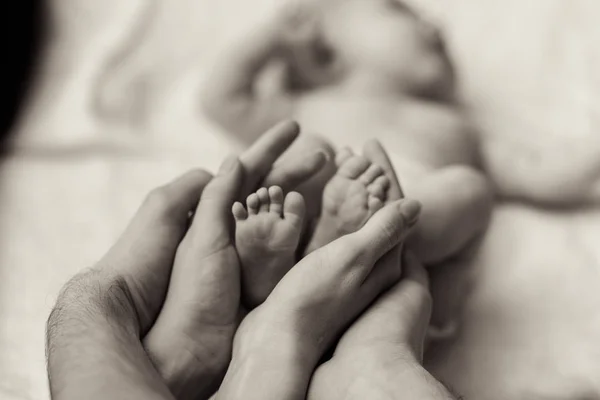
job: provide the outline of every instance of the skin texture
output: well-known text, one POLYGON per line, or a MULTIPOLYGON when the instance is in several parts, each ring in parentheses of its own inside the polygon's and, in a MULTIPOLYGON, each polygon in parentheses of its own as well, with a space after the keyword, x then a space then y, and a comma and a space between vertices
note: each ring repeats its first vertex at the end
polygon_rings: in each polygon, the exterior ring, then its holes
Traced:
MULTIPOLYGON (((291 192, 284 197, 284 192, 277 186, 262 188, 247 197, 246 206, 239 202, 235 203, 232 210, 236 223, 236 245, 242 268, 242 288, 244 303, 251 308, 261 304, 287 272, 296 264, 297 256, 304 251, 299 246, 305 224, 306 209, 304 197, 296 192, 291 192)), ((348 148, 339 152, 336 158, 338 170, 323 188, 316 186, 314 191, 322 196, 322 209, 305 254, 312 252, 345 235, 359 230, 379 210, 384 206, 390 185, 389 179, 382 168, 360 156, 354 155, 348 148)))
MULTIPOLYGON (((179 398, 197 398, 211 394, 216 388, 228 365, 233 337, 238 318, 239 304, 232 302, 212 315, 198 315, 218 298, 219 292, 201 292, 184 284, 200 280, 202 273, 208 283, 216 280, 233 281, 238 274, 228 265, 220 269, 215 263, 229 261, 229 204, 222 202, 238 197, 231 185, 242 193, 252 191, 262 181, 285 180, 285 184, 299 184, 319 170, 325 160, 322 154, 315 154, 313 158, 291 159, 283 166, 273 167, 274 162, 299 135, 297 123, 281 123, 265 134, 262 139, 240 157, 240 163, 231 158, 216 178, 203 171, 195 171, 151 193, 123 235, 106 255, 92 270, 84 272, 66 285, 48 322, 48 360, 51 389, 56 398, 93 398, 100 395, 109 397, 99 378, 122 383, 114 386, 115 393, 142 393, 137 384, 142 381, 158 386, 150 392, 165 395, 164 384, 179 398), (214 236, 201 236, 199 224, 214 224, 214 236), (131 371, 147 371, 135 380, 131 375, 131 371), (189 227, 189 212, 196 210, 197 215, 189 227), (167 299, 174 286, 180 289, 177 295, 171 294, 167 308, 167 299), (68 355, 95 353, 85 359, 68 355), (121 368, 112 369, 111 363, 121 364, 121 368), (156 368, 163 379, 156 379, 156 368), (98 332, 90 336, 86 332, 98 332)), ((235 283, 231 283, 226 297, 237 298, 235 283)))
POLYGON ((283 191, 277 186, 273 186, 268 189, 262 188, 248 197, 246 208, 239 202, 234 204, 232 212, 236 222, 236 247, 240 261, 242 273, 242 291, 244 303, 253 308, 264 302, 273 289, 282 278, 296 263, 296 254, 305 222, 306 209, 304 197, 296 192, 290 192, 284 197, 283 191))
MULTIPOLYGON (((228 362, 232 351, 233 337, 223 341, 223 336, 236 331, 226 324, 233 316, 234 302, 220 302, 219 291, 235 288, 234 279, 239 283, 239 271, 233 271, 232 243, 229 220, 230 204, 238 195, 239 188, 250 188, 256 185, 243 179, 249 171, 258 180, 268 174, 273 160, 297 137, 297 126, 288 124, 277 127, 240 160, 232 157, 226 160, 215 177, 203 171, 193 171, 151 193, 121 238, 95 267, 76 276, 65 286, 49 319, 47 334, 48 364, 51 391, 54 399, 146 398, 151 399, 208 398, 228 362), (161 354, 150 336, 158 333, 160 319, 176 322, 162 344, 172 351, 161 354), (176 280, 175 267, 200 286, 216 288, 216 291, 200 291, 176 280), (181 302, 176 315, 165 305, 174 286, 182 291, 167 301, 181 302), (203 236, 200 232, 208 227, 215 235, 203 236), (180 263, 189 261, 197 268, 189 268, 180 263), (195 214, 190 224, 189 213, 194 210, 195 214), (189 325, 179 325, 183 319, 189 321, 189 325)), ((334 271, 323 270, 323 285, 317 285, 317 291, 332 280, 326 276, 336 271, 369 270, 369 265, 401 241, 407 231, 405 222, 415 220, 418 210, 405 201, 385 207, 382 214, 346 240, 351 240, 355 256, 337 261, 334 271)), ((281 325, 281 341, 259 347, 258 354, 273 348, 282 350, 268 367, 278 371, 298 372, 286 376, 291 379, 301 378, 305 392, 313 368, 296 371, 287 369, 298 361, 289 350, 297 347, 297 343, 285 340, 298 310, 293 304, 302 304, 302 296, 296 298, 283 288, 262 317, 248 318, 243 340, 236 337, 234 357, 241 354, 243 361, 232 366, 254 366, 256 358, 244 356, 256 354, 257 338, 264 338, 265 327, 274 326, 267 316, 281 315, 289 321, 281 325)), ((348 281, 343 285, 366 292, 344 317, 350 319, 391 283, 389 273, 399 278, 398 247, 383 259, 393 261, 372 269, 373 279, 366 279, 363 286, 348 281)), ((345 319, 341 318, 331 332, 324 326, 327 344, 344 324, 345 319)), ((332 254, 344 252, 350 243, 336 241, 330 245, 332 254)), ((286 390, 285 381, 269 381, 273 393, 286 390)), ((312 364, 323 349, 309 343, 301 343, 312 351, 312 364)), ((325 261, 316 253, 309 261, 313 270, 325 261)), ((302 276, 292 274, 286 285, 296 287, 302 276)), ((323 307, 322 312, 332 312, 332 307, 323 307)), ((236 293, 225 293, 229 297, 236 297, 236 293)), ((320 253, 329 254, 326 246, 320 253)))
POLYGON ((393 211, 403 195, 394 171, 384 150, 376 140, 365 144, 363 156, 371 162, 379 164, 391 181, 387 193, 389 205, 357 232, 342 238, 310 255, 285 276, 263 305, 248 315, 236 335, 233 359, 218 398, 303 399, 307 396, 307 386, 310 378, 309 399, 340 399, 344 398, 395 399, 453 399, 447 390, 421 367, 424 339, 431 312, 431 296, 429 292, 427 275, 421 263, 413 255, 406 255, 402 263, 405 267, 404 279, 379 299, 344 333, 338 344, 333 358, 318 368, 311 379, 316 364, 330 344, 337 327, 364 305, 363 301, 372 299, 373 291, 380 292, 399 277, 401 268, 399 256, 402 246, 397 246, 380 258, 363 285, 355 286, 362 267, 370 265, 368 255, 356 258, 352 255, 368 249, 377 251, 378 245, 394 246, 408 234, 406 221, 414 219, 416 209, 412 209, 413 216, 400 217, 393 211), (373 228, 377 227, 364 243, 361 234, 373 228), (322 268, 324 255, 328 259, 326 269, 322 268), (347 260, 363 260, 357 264, 347 260), (378 224, 385 221, 387 229, 378 224), (328 328, 323 332, 323 322, 328 328))
MULTIPOLYGON (((455 97, 454 72, 438 32, 401 1, 391 0, 343 0, 309 1, 288 1, 267 20, 224 49, 203 92, 204 112, 239 139, 250 142, 273 120, 292 117, 298 119, 308 131, 322 134, 341 144, 356 147, 370 137, 382 138, 393 152, 407 194, 423 204, 423 213, 407 244, 443 285, 435 285, 436 310, 433 321, 441 338, 451 336, 461 321, 462 305, 476 273, 467 259, 487 229, 495 193, 480 170, 479 143, 468 117, 455 97)), ((308 243, 308 252, 340 235, 333 218, 328 223, 316 224, 314 243, 308 243)), ((324 203, 319 210, 326 212, 324 203)))
POLYGON ((393 251, 406 237, 410 228, 418 218, 420 207, 419 203, 409 200, 399 200, 383 208, 359 230, 336 240, 305 257, 282 279, 266 302, 247 316, 236 335, 236 344, 230 368, 219 393, 219 399, 305 399, 312 372, 319 360, 343 330, 378 296, 400 278, 401 266, 397 251, 393 251))
POLYGON ((387 193, 389 186, 389 178, 386 177, 382 168, 363 157, 354 155, 349 149, 342 149, 336 157, 337 173, 332 177, 323 190, 323 198, 321 214, 311 241, 308 246, 308 252, 313 251, 346 234, 354 232, 362 227, 372 217, 374 213, 381 209, 387 199, 387 193))
MULTIPOLYGON (((405 251, 402 262, 403 270, 403 279, 385 293, 358 318, 342 336, 336 347, 332 358, 317 368, 312 378, 307 398, 311 400, 330 399, 364 399, 383 400, 404 398, 436 399, 445 400, 455 398, 421 366, 423 354, 424 341, 432 310, 432 297, 430 292, 428 275, 422 264, 411 251, 405 251)), ((366 143, 363 150, 363 156, 371 162, 380 166, 390 180, 390 187, 388 191, 388 203, 404 197, 401 187, 391 163, 383 147, 377 141, 373 140, 366 143)))

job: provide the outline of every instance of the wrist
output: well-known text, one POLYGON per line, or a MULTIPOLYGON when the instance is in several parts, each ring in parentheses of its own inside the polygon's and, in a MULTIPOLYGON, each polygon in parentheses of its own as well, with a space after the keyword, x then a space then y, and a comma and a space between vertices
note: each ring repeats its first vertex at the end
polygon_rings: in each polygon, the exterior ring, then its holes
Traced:
MULTIPOLYGON (((164 334, 154 336, 152 332, 144 338, 143 344, 153 364, 173 394, 179 399, 208 398, 215 393, 222 381, 231 359, 231 347, 226 351, 221 351, 222 347, 221 342, 208 340, 202 341, 195 341, 192 337, 185 335, 172 335, 169 341, 164 340, 164 334)), ((177 327, 169 326, 173 333, 177 331, 177 327)))
POLYGON ((278 321, 260 317, 260 308, 251 313, 240 325, 235 335, 233 350, 233 359, 246 363, 272 363, 278 365, 294 365, 312 369, 318 363, 320 354, 322 354, 316 343, 291 331, 279 329, 281 325, 278 321))
POLYGON ((403 358, 395 362, 383 363, 378 365, 362 366, 357 365, 356 371, 348 390, 349 396, 347 400, 352 400, 361 398, 369 398, 381 400, 389 400, 397 398, 400 392, 404 398, 447 400, 454 400, 453 395, 422 366, 416 359, 403 358), (364 397, 360 394, 369 395, 364 397))
POLYGON ((92 273, 78 277, 71 281, 62 292, 48 320, 47 337, 48 372, 51 392, 54 399, 84 398, 88 399, 113 398, 130 398, 171 399, 172 397, 152 366, 141 345, 134 310, 126 295, 118 286, 110 285, 104 286, 88 279, 92 273))
POLYGON ((257 347, 247 348, 235 351, 224 381, 219 392, 219 399, 239 398, 300 399, 306 398, 306 392, 315 366, 292 346, 287 347, 286 342, 280 342, 272 344, 265 343, 261 346, 256 343, 257 347))
POLYGON ((251 394, 265 393, 265 387, 269 389, 267 398, 280 399, 278 398, 296 399, 305 398, 308 385, 318 359, 311 355, 300 341, 293 335, 278 331, 273 325, 265 322, 255 324, 251 314, 248 319, 244 320, 235 337, 233 355, 224 381, 219 392, 219 398, 247 397, 251 394))
POLYGON ((455 399, 445 386, 436 380, 422 365, 410 351, 391 351, 388 346, 384 352, 376 347, 369 347, 350 352, 341 352, 335 355, 316 370, 314 378, 316 393, 322 393, 330 376, 339 376, 341 370, 344 377, 344 400, 370 399, 375 400, 390 400, 398 398, 448 400, 455 399))

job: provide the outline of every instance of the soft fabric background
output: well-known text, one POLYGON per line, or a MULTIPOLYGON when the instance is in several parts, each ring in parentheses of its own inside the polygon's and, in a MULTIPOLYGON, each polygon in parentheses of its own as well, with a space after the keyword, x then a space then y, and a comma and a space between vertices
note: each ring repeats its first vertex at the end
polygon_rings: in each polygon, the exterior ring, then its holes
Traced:
MULTIPOLYGON (((523 200, 498 204, 489 233, 477 261, 477 284, 469 299, 464 330, 458 340, 436 351, 429 367, 468 399, 600 399, 600 109, 600 3, 596 0, 413 0, 444 27, 460 77, 465 100, 481 132, 485 164, 501 194, 523 200), (568 195, 574 199, 588 199, 593 205, 557 211, 533 204, 568 195)), ((0 399, 47 399, 44 353, 44 322, 60 287, 76 271, 93 263, 115 239, 147 191, 191 167, 213 168, 228 152, 240 150, 237 143, 202 117, 198 104, 204 70, 231 35, 252 24, 281 0, 204 0, 49 0, 52 28, 38 67, 38 77, 15 134, 15 151, 2 160, 0 180, 0 399)), ((342 144, 343 132, 325 132, 333 142, 342 144)))

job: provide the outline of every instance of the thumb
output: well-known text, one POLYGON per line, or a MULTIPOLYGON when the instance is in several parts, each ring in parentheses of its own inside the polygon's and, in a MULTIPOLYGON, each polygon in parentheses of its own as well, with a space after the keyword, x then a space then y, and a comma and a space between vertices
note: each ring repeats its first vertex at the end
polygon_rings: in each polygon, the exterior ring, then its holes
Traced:
POLYGON ((280 186, 285 193, 293 190, 320 172, 327 162, 328 156, 324 151, 320 150, 308 156, 297 157, 279 165, 275 165, 262 183, 263 187, 280 186))
POLYGON ((401 244, 408 234, 410 229, 417 222, 421 208, 421 204, 413 200, 403 199, 394 202, 386 206, 373 215, 363 228, 352 234, 348 235, 348 239, 360 245, 354 247, 358 251, 367 252, 367 256, 372 259, 374 263, 395 247, 401 244))
POLYGON ((194 245, 198 245, 198 243, 204 243, 207 237, 213 238, 212 244, 217 245, 214 242, 224 241, 223 246, 229 242, 230 236, 231 205, 234 203, 238 196, 242 180, 242 167, 238 159, 232 156, 227 158, 223 163, 214 179, 206 186, 203 192, 195 214, 194 219, 185 240, 191 240, 194 245), (210 227, 208 231, 206 227, 210 227))

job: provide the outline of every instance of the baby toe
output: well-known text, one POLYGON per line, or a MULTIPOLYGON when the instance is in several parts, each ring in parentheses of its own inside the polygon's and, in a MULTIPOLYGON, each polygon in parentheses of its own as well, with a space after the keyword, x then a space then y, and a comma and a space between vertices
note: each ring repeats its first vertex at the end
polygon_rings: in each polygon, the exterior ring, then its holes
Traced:
POLYGON ((368 169, 371 164, 368 160, 361 156, 353 156, 349 158, 343 163, 339 166, 338 174, 350 179, 356 179, 368 169))
POLYGON ((240 221, 244 220, 248 217, 248 213, 241 202, 237 202, 233 204, 232 209, 232 213, 236 221, 240 221))
POLYGON ((268 193, 270 198, 270 202, 269 211, 278 215, 281 215, 283 210, 283 203, 284 199, 283 190, 278 186, 273 186, 269 188, 268 193))
POLYGON ((390 182, 388 178, 384 176, 380 176, 373 181, 367 188, 368 192, 373 196, 374 196, 385 202, 387 199, 387 192, 390 186, 390 182))
POLYGON ((371 164, 367 170, 360 176, 359 180, 365 184, 366 185, 368 185, 372 183, 379 177, 383 175, 384 173, 383 169, 379 166, 374 164, 371 164))
POLYGON ((260 205, 260 201, 258 196, 256 193, 252 193, 254 194, 249 195, 246 201, 248 213, 250 215, 254 215, 258 213, 260 205))
POLYGON ((292 223, 296 226, 300 227, 303 225, 306 211, 306 208, 304 198, 302 195, 296 192, 290 192, 285 198, 283 210, 284 218, 292 223))
POLYGON ((259 211, 260 213, 269 211, 270 202, 269 193, 267 189, 265 188, 261 188, 257 191, 257 195, 260 203, 259 207, 259 211))
POLYGON ((377 198, 381 200, 384 200, 385 196, 385 191, 380 185, 374 184, 372 184, 367 187, 367 189, 370 195, 377 198))
POLYGON ((381 175, 383 176, 379 176, 373 183, 382 187, 382 189, 386 192, 388 191, 391 185, 391 181, 390 180, 386 175, 381 175))
POLYGON ((377 211, 382 208, 384 204, 380 198, 373 196, 369 196, 368 201, 368 206, 369 210, 373 213, 377 211))

